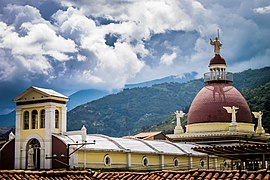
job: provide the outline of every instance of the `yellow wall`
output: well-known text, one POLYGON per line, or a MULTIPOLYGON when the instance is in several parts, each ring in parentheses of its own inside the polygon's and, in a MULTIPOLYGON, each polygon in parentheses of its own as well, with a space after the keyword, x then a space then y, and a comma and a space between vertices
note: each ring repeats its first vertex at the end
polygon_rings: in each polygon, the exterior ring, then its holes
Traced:
MULTIPOLYGON (((223 123, 219 122, 217 123, 199 123, 188 125, 186 127, 186 132, 189 133, 207 132, 227 131, 229 131, 230 123, 223 123)), ((254 132, 254 124, 246 123, 237 123, 237 128, 236 130, 244 132, 254 132)))
POLYGON ((42 94, 35 91, 31 91, 31 92, 25 95, 20 99, 24 100, 28 100, 29 101, 37 99, 44 98, 44 94, 43 96, 42 94))
POLYGON ((39 128, 40 126, 40 113, 42 109, 45 109, 42 107, 39 107, 35 108, 30 108, 24 109, 22 110, 21 119, 21 139, 23 140, 27 139, 25 138, 31 134, 37 134, 43 138, 45 137, 45 129, 43 128, 39 128), (33 129, 31 128, 32 126, 32 112, 33 110, 37 110, 38 112, 38 127, 37 129, 33 129), (29 113, 29 129, 23 129, 24 125, 24 112, 25 112, 28 111, 29 113))
MULTIPOLYGON (((84 152, 86 154, 86 164, 85 168, 91 168, 95 169, 104 168, 119 168, 128 169, 128 152, 110 152, 99 150, 101 151, 93 151, 89 150, 83 151, 85 150, 78 150, 78 166, 84 169, 84 152), (111 159, 111 165, 104 165, 104 156, 109 155, 111 159)), ((161 169, 161 155, 159 154, 135 153, 131 153, 131 165, 130 169, 137 170, 157 170, 161 169), (143 157, 148 157, 148 166, 144 166, 142 162, 143 157)), ((181 170, 190 169, 190 157, 185 155, 164 155, 164 169, 181 170), (174 166, 174 160, 176 157, 179 161, 179 166, 177 167, 174 166)), ((192 156, 192 169, 196 168, 205 169, 207 168, 207 163, 206 156, 192 156), (204 167, 200 167, 200 163, 202 159, 204 162, 204 167)), ((216 163, 215 157, 209 157, 209 168, 213 169, 216 167, 220 170, 220 164, 224 162, 224 158, 217 158, 217 166, 216 163)))
POLYGON ((84 154, 86 151, 86 168, 127 168, 127 153, 123 152, 115 152, 97 151, 88 151, 80 150, 78 153, 78 163, 79 167, 84 167, 84 154), (111 163, 113 164, 109 165, 110 166, 104 164, 104 158, 107 154, 108 155, 111 157, 111 163))

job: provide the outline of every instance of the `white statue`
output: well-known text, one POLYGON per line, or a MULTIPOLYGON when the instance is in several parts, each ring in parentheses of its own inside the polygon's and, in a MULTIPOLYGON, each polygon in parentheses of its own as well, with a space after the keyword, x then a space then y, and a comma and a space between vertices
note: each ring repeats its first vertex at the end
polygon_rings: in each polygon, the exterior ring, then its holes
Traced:
POLYGON ((177 124, 174 131, 175 134, 182 133, 184 132, 182 127, 181 124, 181 118, 184 117, 185 112, 184 114, 183 111, 178 111, 178 109, 175 113, 177 122, 177 124))
POLYGON ((217 36, 214 41, 211 39, 210 40, 210 44, 214 46, 214 53, 216 54, 220 54, 220 48, 222 45, 222 44, 219 40, 217 36))
POLYGON ((260 112, 252 112, 254 116, 254 117, 258 119, 258 124, 256 129, 256 133, 262 134, 260 133, 265 133, 265 131, 263 127, 262 126, 262 118, 263 112, 259 111, 260 112))
POLYGON ((82 143, 85 143, 86 141, 87 134, 87 130, 85 126, 83 125, 81 129, 82 135, 82 143))
POLYGON ((32 146, 33 145, 29 145, 28 154, 28 166, 27 164, 28 169, 34 169, 34 150, 32 146))
POLYGON ((236 111, 240 108, 233 106, 231 107, 224 107, 222 108, 226 109, 227 113, 231 113, 232 114, 231 125, 232 126, 236 126, 237 125, 236 118, 236 113, 239 111, 236 111))

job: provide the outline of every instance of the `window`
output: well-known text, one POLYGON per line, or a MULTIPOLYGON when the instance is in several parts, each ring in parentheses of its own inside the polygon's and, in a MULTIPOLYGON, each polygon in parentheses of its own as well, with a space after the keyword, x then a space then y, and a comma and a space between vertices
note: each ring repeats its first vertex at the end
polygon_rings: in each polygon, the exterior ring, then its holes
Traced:
POLYGON ((109 166, 111 165, 111 157, 109 155, 105 155, 104 158, 104 165, 109 166))
POLYGON ((143 166, 148 166, 149 162, 147 157, 143 157, 142 162, 143 166))
POLYGON ((201 159, 200 162, 200 167, 204 167, 205 163, 204 160, 201 159))
POLYGON ((38 114, 37 110, 33 110, 32 113, 32 129, 37 129, 38 127, 38 114))
POLYGON ((174 158, 173 163, 174 163, 174 167, 178 167, 179 165, 179 160, 176 158, 174 158))
POLYGON ((40 128, 44 128, 45 126, 45 111, 43 108, 40 113, 40 128))
POLYGON ((24 112, 23 121, 23 129, 29 129, 29 112, 27 111, 24 112))
POLYGON ((55 110, 55 128, 59 128, 59 111, 57 110, 55 110))

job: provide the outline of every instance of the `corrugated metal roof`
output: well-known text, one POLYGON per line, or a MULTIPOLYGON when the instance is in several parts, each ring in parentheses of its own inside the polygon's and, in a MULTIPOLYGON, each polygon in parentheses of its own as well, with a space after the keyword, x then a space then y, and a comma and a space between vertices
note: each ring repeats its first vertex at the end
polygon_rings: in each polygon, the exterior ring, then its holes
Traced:
MULTIPOLYGON (((87 143, 95 141, 95 144, 88 144, 83 147, 83 149, 93 150, 116 151, 125 151, 129 152, 148 153, 167 154, 182 155, 186 155, 190 154, 197 156, 205 155, 204 153, 196 152, 191 149, 197 146, 192 144, 178 143, 172 143, 167 141, 159 140, 147 140, 128 138, 116 138, 98 134, 91 134, 87 135, 86 139, 87 143)), ((79 134, 76 135, 75 134, 71 135, 54 135, 63 141, 67 144, 82 143, 82 136, 79 134)))

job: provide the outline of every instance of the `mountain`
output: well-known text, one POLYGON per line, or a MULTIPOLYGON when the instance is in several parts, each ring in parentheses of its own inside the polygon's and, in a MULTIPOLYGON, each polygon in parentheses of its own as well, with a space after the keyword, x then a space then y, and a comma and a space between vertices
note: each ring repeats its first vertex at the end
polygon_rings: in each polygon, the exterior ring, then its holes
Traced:
POLYGON ((134 84, 129 84, 125 85, 125 88, 128 89, 140 87, 151 87, 152 85, 166 83, 174 82, 183 83, 187 82, 196 78, 197 74, 197 72, 193 72, 189 73, 186 73, 183 75, 170 76, 159 79, 148 81, 140 83, 134 84))
POLYGON ((0 115, 0 128, 5 127, 13 127, 15 124, 15 113, 16 115, 15 111, 12 111, 11 113, 3 115, 0 115))
MULTIPOLYGON (((132 134, 143 131, 149 130, 150 127, 154 127, 159 125, 172 117, 173 113, 177 110, 186 108, 187 109, 198 92, 204 85, 202 78, 184 83, 166 83, 155 85, 151 87, 147 87, 128 89, 124 89, 123 91, 116 94, 106 96, 102 98, 77 107, 68 113, 68 130, 79 130, 84 124, 87 128, 89 133, 99 133, 111 136, 120 136, 132 134)), ((261 87, 270 81, 270 67, 254 70, 249 70, 239 73, 234 74, 235 81, 234 86, 242 92, 253 90, 257 93, 254 89, 261 87)), ((251 94, 251 99, 256 96, 251 94)), ((264 92, 269 94, 270 92, 264 92)))
POLYGON ((68 110, 70 110, 74 108, 79 105, 84 104, 91 101, 98 99, 105 96, 109 94, 109 92, 108 91, 93 89, 89 89, 85 90, 81 90, 76 92, 70 96, 69 95, 70 100, 68 101, 67 106, 68 110))

